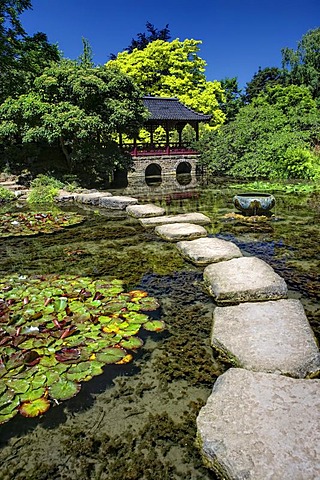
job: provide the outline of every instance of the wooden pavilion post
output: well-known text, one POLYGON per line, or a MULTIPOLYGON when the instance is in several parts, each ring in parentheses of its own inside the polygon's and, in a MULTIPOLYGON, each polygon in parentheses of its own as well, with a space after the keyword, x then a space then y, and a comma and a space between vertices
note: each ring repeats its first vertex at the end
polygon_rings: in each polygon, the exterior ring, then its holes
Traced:
POLYGON ((170 143, 169 128, 169 124, 167 120, 166 122, 165 128, 166 134, 166 154, 169 155, 170 153, 170 143))

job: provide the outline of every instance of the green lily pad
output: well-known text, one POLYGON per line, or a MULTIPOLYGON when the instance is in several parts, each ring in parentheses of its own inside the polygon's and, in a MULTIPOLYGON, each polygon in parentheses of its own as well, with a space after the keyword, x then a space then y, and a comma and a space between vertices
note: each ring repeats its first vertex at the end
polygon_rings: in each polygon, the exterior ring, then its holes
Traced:
POLYGON ((50 407, 50 402, 47 398, 43 397, 30 401, 24 402, 20 405, 19 410, 20 414, 26 417, 36 417, 45 413, 50 407))
POLYGON ((157 320, 152 320, 154 321, 149 321, 145 323, 144 323, 143 327, 148 331, 157 332, 164 330, 165 326, 165 324, 163 321, 157 320))
POLYGON ((0 399, 0 409, 4 406, 11 402, 15 396, 15 391, 12 389, 7 389, 6 384, 5 386, 6 390, 1 394, 0 399))
POLYGON ((7 387, 13 390, 14 390, 15 393, 25 393, 30 387, 30 380, 18 379, 13 378, 6 381, 7 387))
POLYGON ((111 364, 116 363, 122 359, 126 355, 126 351, 125 350, 121 348, 109 347, 110 348, 106 348, 104 351, 96 353, 96 359, 100 362, 106 364, 111 364))
POLYGON ((140 348, 143 344, 143 341, 138 337, 137 337, 134 336, 127 339, 122 340, 120 343, 121 346, 126 349, 133 350, 140 348))
POLYGON ((15 409, 6 414, 1 414, 1 410, 0 413, 0 425, 5 423, 12 419, 13 417, 17 415, 18 411, 19 410, 15 409))
POLYGON ((131 323, 138 324, 142 325, 143 324, 148 320, 148 316, 147 315, 138 313, 134 311, 129 311, 131 312, 124 313, 123 316, 127 321, 131 323))
POLYGON ((49 393, 52 398, 56 400, 66 400, 71 398, 77 394, 80 390, 81 388, 81 384, 66 380, 61 380, 60 378, 60 380, 52 385, 49 389, 49 393))
POLYGON ((41 387, 36 389, 31 389, 29 390, 25 393, 21 395, 20 396, 20 401, 22 402, 26 402, 35 400, 40 398, 43 397, 46 391, 46 389, 45 387, 41 387))
POLYGON ((140 299, 138 303, 141 310, 146 311, 152 311, 157 310, 160 306, 159 302, 154 298, 152 297, 144 297, 140 299))
POLYGON ((59 373, 55 371, 50 371, 50 370, 46 372, 46 384, 48 387, 52 385, 54 383, 58 381, 60 377, 59 373))

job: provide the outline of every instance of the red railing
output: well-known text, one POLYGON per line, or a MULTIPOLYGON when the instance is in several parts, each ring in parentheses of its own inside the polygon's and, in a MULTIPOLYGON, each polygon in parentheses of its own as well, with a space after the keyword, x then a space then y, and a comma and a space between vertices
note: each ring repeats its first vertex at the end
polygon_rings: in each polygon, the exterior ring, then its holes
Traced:
POLYGON ((135 145, 131 144, 123 144, 122 148, 133 156, 139 156, 176 155, 181 154, 186 155, 197 154, 198 152, 190 147, 188 143, 181 144, 177 143, 171 143, 169 146, 164 143, 158 143, 153 145, 146 143, 140 143, 140 142, 135 145))

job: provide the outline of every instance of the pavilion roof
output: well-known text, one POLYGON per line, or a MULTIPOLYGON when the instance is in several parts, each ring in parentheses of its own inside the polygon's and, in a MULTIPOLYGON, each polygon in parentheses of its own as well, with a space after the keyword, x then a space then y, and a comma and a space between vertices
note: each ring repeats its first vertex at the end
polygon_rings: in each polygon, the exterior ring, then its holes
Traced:
POLYGON ((143 99, 143 103, 150 113, 150 116, 147 122, 167 121, 198 122, 209 122, 212 116, 196 112, 187 107, 176 98, 145 96, 143 99))

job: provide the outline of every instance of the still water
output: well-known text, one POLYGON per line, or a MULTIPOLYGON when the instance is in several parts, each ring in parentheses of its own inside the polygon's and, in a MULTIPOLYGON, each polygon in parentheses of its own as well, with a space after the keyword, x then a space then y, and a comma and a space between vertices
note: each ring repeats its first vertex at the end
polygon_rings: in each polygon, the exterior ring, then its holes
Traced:
MULTIPOLYGON (((124 280, 126 289, 143 288, 161 301, 161 310, 158 314, 166 323, 167 329, 160 334, 145 335, 143 345, 130 365, 108 366, 103 374, 85 383, 77 396, 52 408, 41 419, 24 419, 19 415, 0 428, 0 480, 90 479, 127 480, 175 479, 214 480, 215 476, 202 465, 199 453, 194 444, 196 432, 195 421, 198 412, 210 394, 214 381, 227 367, 214 358, 210 346, 210 334, 214 304, 202 287, 202 268, 196 267, 182 259, 173 245, 159 240, 152 230, 144 230, 136 220, 129 218, 123 213, 87 208, 78 210, 87 217, 83 224, 55 234, 34 237, 3 239, 0 246, 0 273, 40 274, 63 273, 124 280)), ((178 181, 172 178, 166 181, 145 183, 144 179, 137 179, 126 187, 113 193, 137 196, 142 203, 152 202, 165 208, 167 214, 199 211, 209 216, 213 222, 208 229, 209 235, 233 241, 247 254, 258 256, 269 263, 287 281, 290 297, 301 299, 316 336, 320 337, 320 195, 273 192, 277 203, 270 220, 262 222, 245 222, 229 215, 234 211, 232 197, 237 191, 221 178, 209 185, 202 181, 178 181)), ((69 206, 64 209, 77 210, 69 206)))

